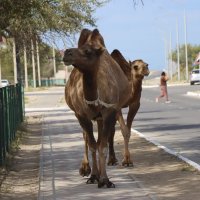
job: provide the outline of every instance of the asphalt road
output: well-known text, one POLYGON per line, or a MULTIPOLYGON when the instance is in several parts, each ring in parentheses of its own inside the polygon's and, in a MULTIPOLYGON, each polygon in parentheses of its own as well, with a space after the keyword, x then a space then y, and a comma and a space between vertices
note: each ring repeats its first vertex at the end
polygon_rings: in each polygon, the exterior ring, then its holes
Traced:
MULTIPOLYGON (((110 194, 109 190, 99 193, 99 189, 95 186, 85 184, 86 179, 81 179, 78 173, 79 166, 82 155, 83 141, 80 127, 73 114, 66 105, 64 98, 64 87, 60 88, 51 88, 47 91, 43 91, 25 94, 26 98, 26 115, 42 115, 42 144, 40 170, 40 189, 38 199, 94 199, 94 195, 97 200, 108 198, 113 199, 156 199, 156 194, 139 184, 137 180, 130 176, 130 170, 118 168, 107 169, 110 176, 117 187, 110 194)), ((163 102, 155 103, 155 99, 159 94, 159 87, 149 88, 143 88, 140 109, 136 116, 133 126, 133 128, 140 132, 144 135, 189 159, 200 164, 200 121, 199 117, 200 111, 200 98, 191 97, 186 95, 188 91, 200 90, 200 85, 192 86, 174 86, 168 88, 171 103, 167 104, 163 102)), ((126 108, 123 113, 126 113, 126 108)))
MULTIPOLYGON (((199 164, 200 164, 200 97, 193 97, 186 95, 188 91, 193 91, 200 90, 200 85, 196 85, 192 86, 188 85, 183 86, 174 86, 168 87, 168 91, 171 102, 170 104, 166 104, 164 100, 162 100, 158 103, 155 102, 155 98, 159 95, 159 87, 147 88, 143 88, 141 102, 141 106, 136 116, 132 127, 146 136, 166 147, 191 160, 199 164)), ((51 88, 47 91, 45 91, 26 93, 25 95, 28 99, 26 105, 26 109, 30 112, 43 109, 50 110, 51 108, 55 109, 66 110, 66 106, 64 98, 64 87, 58 88, 51 88)), ((124 112, 126 115, 127 110, 124 108, 124 112)))
MULTIPOLYGON (((164 146, 189 159, 199 164, 200 164, 200 97, 193 97, 186 95, 188 91, 200 90, 200 85, 189 86, 190 85, 176 86, 168 87, 169 98, 171 101, 170 105, 165 103, 164 99, 157 103, 156 104, 155 99, 159 94, 159 87, 149 88, 143 88, 141 102, 141 106, 136 116, 134 121, 133 128, 140 132, 147 137, 148 137, 164 146)), ((126 113, 126 110, 123 111, 126 113)))

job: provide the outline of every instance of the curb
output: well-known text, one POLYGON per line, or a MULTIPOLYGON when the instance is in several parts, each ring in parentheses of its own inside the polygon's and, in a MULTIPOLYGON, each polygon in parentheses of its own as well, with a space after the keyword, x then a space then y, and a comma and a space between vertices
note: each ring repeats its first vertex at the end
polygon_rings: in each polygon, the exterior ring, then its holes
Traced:
POLYGON ((200 93, 191 92, 187 92, 187 95, 191 96, 200 97, 200 93))
POLYGON ((131 129, 132 132, 137 134, 139 136, 145 139, 151 143, 152 143, 158 147, 158 148, 162 149, 166 152, 177 157, 181 160, 185 162, 196 169, 196 170, 200 171, 200 165, 185 157, 180 155, 180 154, 168 148, 153 140, 152 140, 141 133, 134 129, 131 129))

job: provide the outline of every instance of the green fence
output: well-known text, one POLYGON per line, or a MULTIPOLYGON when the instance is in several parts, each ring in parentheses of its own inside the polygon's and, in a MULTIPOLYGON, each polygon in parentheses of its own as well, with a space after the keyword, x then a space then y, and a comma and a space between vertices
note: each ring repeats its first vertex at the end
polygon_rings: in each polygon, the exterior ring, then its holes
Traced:
MULTIPOLYGON (((43 87, 58 86, 65 86, 66 82, 66 80, 64 79, 54 79, 50 78, 52 79, 41 79, 41 86, 43 87)), ((33 87, 34 85, 33 80, 29 80, 29 86, 33 87)), ((36 85, 38 88, 39 84, 38 80, 36 80, 36 81, 36 85)))
POLYGON ((5 164, 6 153, 10 150, 9 149, 10 145, 15 136, 17 129, 23 120, 24 118, 24 94, 23 87, 19 84, 15 84, 17 85, 11 85, 6 87, 0 88, 0 164, 1 166, 5 164))

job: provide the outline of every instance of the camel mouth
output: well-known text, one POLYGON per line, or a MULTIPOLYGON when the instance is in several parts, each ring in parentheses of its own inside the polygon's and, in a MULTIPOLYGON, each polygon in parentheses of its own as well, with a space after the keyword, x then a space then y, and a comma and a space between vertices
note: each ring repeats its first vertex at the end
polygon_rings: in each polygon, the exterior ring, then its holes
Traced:
POLYGON ((64 64, 67 65, 72 65, 72 63, 68 61, 64 61, 64 64))
POLYGON ((72 65, 73 63, 72 59, 64 57, 63 60, 64 64, 67 65, 72 65))
POLYGON ((146 70, 143 74, 144 76, 148 76, 150 73, 149 69, 147 72, 146 70))

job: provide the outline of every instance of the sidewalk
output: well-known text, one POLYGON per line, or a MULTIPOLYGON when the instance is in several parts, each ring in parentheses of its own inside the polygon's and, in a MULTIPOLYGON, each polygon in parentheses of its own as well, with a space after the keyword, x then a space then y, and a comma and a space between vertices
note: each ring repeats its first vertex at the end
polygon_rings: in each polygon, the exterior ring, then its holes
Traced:
POLYGON ((42 145, 40 167, 40 188, 38 198, 40 200, 78 200, 88 200, 92 199, 99 200, 103 200, 107 199, 112 200, 122 199, 141 200, 149 200, 156 199, 154 194, 146 188, 144 188, 141 182, 134 178, 134 177, 131 173, 135 168, 124 168, 120 166, 107 167, 107 172, 109 177, 116 186, 116 188, 108 189, 98 189, 96 184, 94 185, 86 184, 87 178, 79 176, 79 168, 83 155, 83 142, 81 129, 72 111, 67 109, 65 110, 44 111, 43 118, 43 123, 42 130, 43 128, 42 145))

